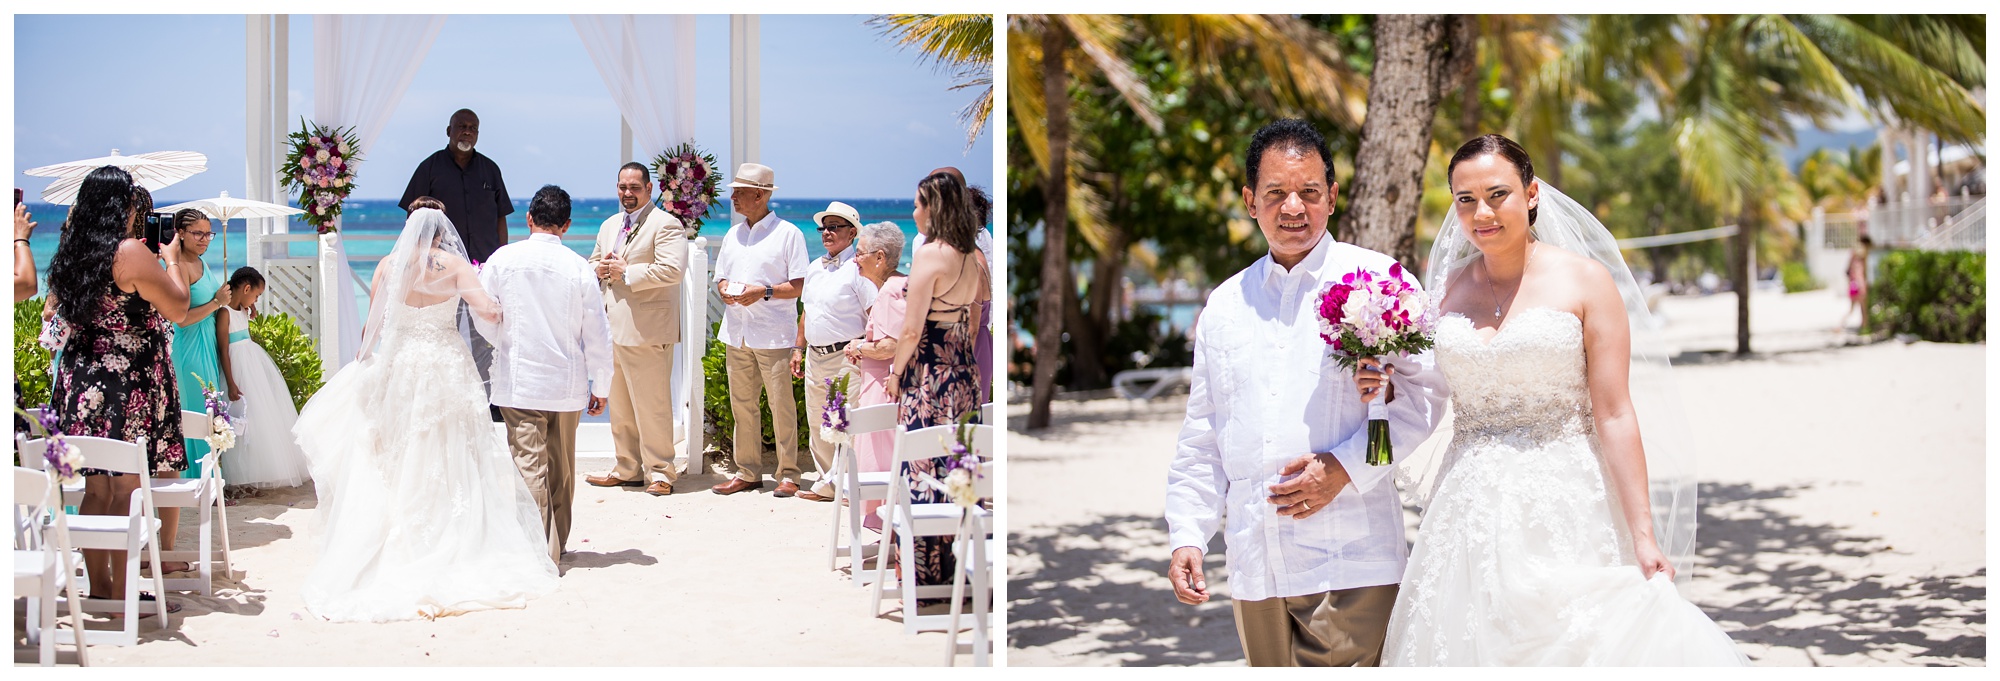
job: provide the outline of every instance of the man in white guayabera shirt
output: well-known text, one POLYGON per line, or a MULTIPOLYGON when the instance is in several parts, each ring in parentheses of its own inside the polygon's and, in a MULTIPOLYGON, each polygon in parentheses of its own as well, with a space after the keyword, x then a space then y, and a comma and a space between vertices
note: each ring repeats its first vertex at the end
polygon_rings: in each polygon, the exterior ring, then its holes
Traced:
MULTIPOLYGON (((849 343, 863 336, 867 312, 878 291, 873 283, 861 274, 855 259, 860 216, 850 205, 836 201, 814 216, 826 255, 812 262, 806 271, 797 343, 792 359, 792 374, 805 380, 807 414, 803 415, 812 454, 820 478, 810 491, 798 493, 800 498, 812 501, 831 501, 833 490, 830 480, 835 446, 821 436, 822 411, 828 399, 827 379, 837 376, 846 367, 845 350, 849 343)), ((851 381, 850 394, 858 392, 859 381, 851 381)))
POLYGON ((540 509, 551 557, 559 566, 570 527, 575 474, 575 436, 581 411, 602 414, 609 392, 612 373, 612 341, 598 281, 591 264, 560 242, 571 225, 568 193, 552 185, 541 188, 529 202, 529 239, 499 247, 486 261, 479 274, 481 286, 501 304, 503 322, 497 327, 474 315, 483 335, 495 342, 490 402, 500 410, 515 461, 540 509))
POLYGON ((1393 258, 1332 239, 1326 228, 1336 194, 1327 142, 1304 121, 1283 120, 1259 130, 1250 144, 1244 201, 1270 246, 1270 253, 1221 284, 1211 293, 1196 330, 1192 385, 1178 447, 1170 468, 1165 513, 1174 550, 1168 573, 1179 601, 1199 605, 1211 597, 1202 566, 1207 545, 1226 518, 1227 562, 1237 628, 1247 661, 1254 666, 1337 666, 1376 665, 1406 560, 1402 508, 1389 467, 1364 463, 1367 411, 1361 390, 1379 394, 1386 379, 1392 444, 1400 456, 1426 440, 1443 410, 1447 389, 1429 354, 1383 358, 1392 366, 1384 373, 1362 368, 1351 374, 1334 363, 1319 333, 1316 297, 1326 284, 1360 268, 1386 273, 1393 258))
POLYGON ((797 337, 797 304, 809 264, 802 231, 770 210, 769 201, 776 188, 774 170, 758 163, 743 163, 730 184, 732 207, 745 221, 733 224, 725 236, 716 261, 715 282, 726 308, 717 338, 725 347, 731 410, 735 423, 732 441, 738 472, 732 479, 710 489, 723 496, 761 488, 765 463, 762 451, 760 393, 766 393, 772 414, 778 464, 772 475, 778 483, 775 496, 792 496, 798 492, 798 430, 800 424, 790 364, 797 337))

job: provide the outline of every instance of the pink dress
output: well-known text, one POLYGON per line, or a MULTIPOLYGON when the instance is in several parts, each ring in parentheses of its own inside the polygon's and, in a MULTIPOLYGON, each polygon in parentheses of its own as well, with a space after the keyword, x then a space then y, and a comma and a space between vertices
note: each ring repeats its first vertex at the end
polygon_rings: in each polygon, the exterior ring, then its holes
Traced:
MULTIPOLYGON (((904 326, 906 305, 905 292, 907 276, 892 276, 885 281, 868 313, 863 339, 870 342, 896 337, 904 326)), ((895 404, 886 388, 893 361, 862 358, 858 364, 860 383, 853 406, 857 408, 883 404, 895 404)), ((888 472, 893 460, 894 434, 892 430, 855 436, 854 446, 859 469, 863 472, 888 472)), ((874 514, 881 501, 864 502, 864 526, 879 530, 879 520, 874 514)))

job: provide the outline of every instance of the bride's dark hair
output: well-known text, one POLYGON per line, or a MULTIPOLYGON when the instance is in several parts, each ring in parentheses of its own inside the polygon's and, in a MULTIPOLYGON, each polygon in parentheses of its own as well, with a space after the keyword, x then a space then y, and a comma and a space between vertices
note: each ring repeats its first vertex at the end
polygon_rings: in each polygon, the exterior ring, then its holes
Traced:
MULTIPOLYGON (((1515 166, 1522 180, 1524 189, 1534 183, 1533 162, 1525 149, 1511 139, 1498 134, 1486 134, 1468 141, 1459 148, 1448 163, 1447 172, 1448 181, 1456 166, 1463 161, 1489 154, 1497 155, 1515 166)), ((1536 223, 1538 208, 1529 208, 1528 213, 1528 221, 1531 226, 1536 223)))

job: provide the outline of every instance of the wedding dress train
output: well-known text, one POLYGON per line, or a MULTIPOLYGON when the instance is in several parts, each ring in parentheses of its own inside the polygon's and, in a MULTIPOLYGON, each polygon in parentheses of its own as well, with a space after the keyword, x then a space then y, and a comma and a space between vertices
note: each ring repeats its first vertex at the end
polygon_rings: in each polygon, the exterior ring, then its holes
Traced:
POLYGON ((310 462, 321 517, 320 556, 301 589, 309 610, 333 621, 386 621, 436 617, 479 609, 517 607, 556 588, 558 573, 549 556, 537 507, 489 415, 482 385, 457 324, 458 297, 423 307, 404 306, 387 317, 379 349, 338 373, 302 410, 294 430, 310 462))
POLYGON ((1727 635, 1695 605, 1683 599, 1663 573, 1645 580, 1636 564, 1631 538, 1598 451, 1584 369, 1583 330, 1577 316, 1548 307, 1518 311, 1490 340, 1482 340, 1466 318, 1453 315, 1443 319, 1436 334, 1436 357, 1451 386, 1455 428, 1438 485, 1425 512, 1391 618, 1382 657, 1384 665, 1738 665, 1746 662, 1727 635))

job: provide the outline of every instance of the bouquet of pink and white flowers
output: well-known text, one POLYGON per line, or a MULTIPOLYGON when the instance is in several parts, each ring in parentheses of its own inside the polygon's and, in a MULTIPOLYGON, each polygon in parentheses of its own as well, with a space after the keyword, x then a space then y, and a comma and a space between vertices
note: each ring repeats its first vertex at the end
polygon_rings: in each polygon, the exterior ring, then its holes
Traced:
POLYGON ((656 205, 678 218, 686 228, 698 230, 710 207, 719 201, 720 175, 713 155, 700 150, 690 141, 660 154, 651 165, 660 194, 656 200, 656 205))
MULTIPOLYGON (((1401 264, 1390 264, 1387 277, 1362 269, 1345 275, 1338 281, 1330 283, 1319 296, 1318 314, 1322 339, 1329 344, 1336 363, 1352 372, 1361 359, 1380 357, 1391 354, 1422 352, 1432 348, 1438 316, 1437 306, 1427 296, 1405 280, 1401 264)), ((1384 394, 1369 402, 1369 438, 1365 459, 1369 465, 1389 465, 1393 460, 1384 394)))
POLYGON ((297 193, 300 208, 306 211, 302 218, 322 234, 336 230, 334 223, 341 211, 341 204, 354 189, 355 166, 361 160, 358 151, 358 141, 351 128, 330 128, 302 120, 302 129, 288 136, 289 150, 283 166, 279 170, 281 185, 289 192, 297 193))
POLYGON ((847 432, 850 425, 847 408, 851 374, 844 372, 837 376, 824 379, 828 392, 822 411, 820 434, 822 440, 837 445, 849 444, 853 437, 847 432))

